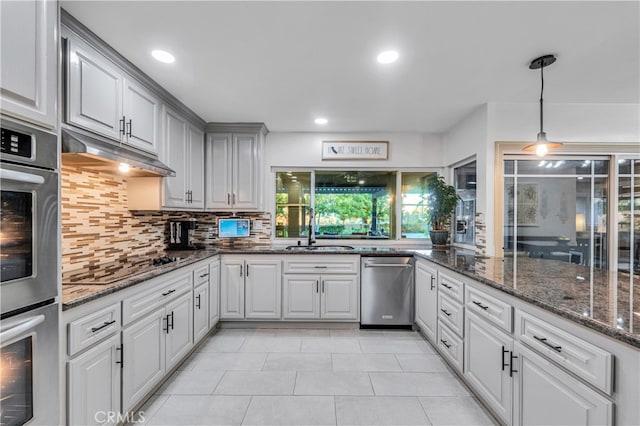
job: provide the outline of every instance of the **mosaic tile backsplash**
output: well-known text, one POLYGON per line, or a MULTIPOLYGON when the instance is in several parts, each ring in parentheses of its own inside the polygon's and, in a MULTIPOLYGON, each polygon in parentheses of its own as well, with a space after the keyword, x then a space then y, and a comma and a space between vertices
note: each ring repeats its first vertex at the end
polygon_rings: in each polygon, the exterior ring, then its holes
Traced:
POLYGON ((62 268, 63 272, 115 261, 132 256, 145 255, 153 256, 161 254, 165 249, 169 239, 167 221, 194 218, 198 220, 198 227, 191 232, 193 242, 199 244, 229 247, 269 246, 271 236, 271 214, 262 212, 237 213, 238 217, 252 219, 251 235, 247 238, 237 239, 217 239, 217 220, 222 217, 230 217, 231 213, 186 212, 144 211, 130 212, 127 207, 127 177, 114 175, 63 165, 61 174, 62 224, 62 268), (261 223, 262 229, 255 232, 254 227, 256 220, 261 223))

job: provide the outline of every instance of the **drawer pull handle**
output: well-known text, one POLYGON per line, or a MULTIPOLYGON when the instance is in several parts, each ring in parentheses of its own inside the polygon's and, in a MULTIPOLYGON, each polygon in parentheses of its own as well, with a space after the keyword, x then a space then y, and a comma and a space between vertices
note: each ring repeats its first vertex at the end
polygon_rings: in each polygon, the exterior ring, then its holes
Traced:
POLYGON ((112 324, 116 323, 116 320, 111 320, 113 321, 104 322, 103 325, 96 327, 92 327, 91 330, 92 332, 96 332, 107 327, 112 324))
POLYGON ((314 266, 315 269, 325 269, 328 267, 326 266, 314 266))
POLYGON ((481 304, 483 303, 476 301, 471 302, 480 308, 486 311, 487 309, 488 311, 488 306, 484 305, 481 304))
POLYGON ((177 290, 173 289, 171 290, 170 290, 166 292, 162 293, 162 296, 166 296, 175 292, 177 290))
POLYGON ((448 317, 452 315, 452 314, 444 309, 440 309, 444 314, 448 316, 448 317))
POLYGON ((452 289, 452 286, 450 286, 445 283, 441 283, 441 285, 448 289, 452 289))
POLYGON ((203 278, 208 276, 209 274, 210 273, 207 273, 199 275, 200 278, 203 278))
POLYGON ((505 363, 505 353, 506 355, 509 351, 505 349, 505 346, 502 346, 502 356, 501 358, 502 366, 501 368, 503 372, 508 365, 509 364, 505 363))
POLYGON ((556 346, 548 342, 547 338, 541 338, 537 336, 534 335, 533 337, 537 340, 544 344, 546 346, 560 353, 562 348, 560 347, 562 346, 556 346))
POLYGON ((440 340, 441 342, 447 349, 451 348, 451 345, 446 342, 448 341, 441 339, 440 340))

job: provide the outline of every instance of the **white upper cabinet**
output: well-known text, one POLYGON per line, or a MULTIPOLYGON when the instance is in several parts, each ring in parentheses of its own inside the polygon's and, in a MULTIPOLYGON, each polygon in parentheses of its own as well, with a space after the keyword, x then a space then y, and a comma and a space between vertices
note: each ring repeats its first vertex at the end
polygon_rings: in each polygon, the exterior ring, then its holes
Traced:
POLYGON ((116 140, 120 141, 124 131, 124 121, 122 111, 122 98, 124 79, 123 72, 81 40, 70 37, 67 42, 68 52, 67 111, 67 122, 116 140))
POLYGON ((126 118, 125 125, 125 135, 127 139, 127 143, 140 149, 154 153, 158 152, 161 104, 160 100, 149 91, 131 79, 125 79, 124 88, 124 95, 123 114, 126 118))
POLYGON ((260 210, 262 206, 262 188, 259 181, 262 170, 262 150, 267 129, 262 123, 238 124, 211 123, 207 126, 206 165, 206 210, 247 211, 260 210))
POLYGON ((204 207, 204 133, 187 122, 185 118, 169 108, 165 108, 163 113, 164 133, 165 139, 163 143, 164 149, 161 159, 176 172, 176 176, 164 178, 164 194, 162 204, 164 208, 175 209, 200 210, 204 207))
POLYGON ((156 155, 159 148, 161 102, 159 98, 131 77, 122 69, 91 46, 69 31, 64 31, 67 38, 67 77, 66 122, 156 155))
POLYGON ((0 110, 4 114, 28 121, 49 128, 56 128, 57 60, 57 30, 58 4, 54 1, 1 1, 0 6, 0 97, 0 110))

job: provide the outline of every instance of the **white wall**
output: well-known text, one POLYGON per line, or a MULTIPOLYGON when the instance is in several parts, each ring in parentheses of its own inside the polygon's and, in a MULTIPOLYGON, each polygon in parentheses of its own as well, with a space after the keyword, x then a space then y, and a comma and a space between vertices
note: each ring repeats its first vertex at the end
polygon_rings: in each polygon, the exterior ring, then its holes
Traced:
MULTIPOLYGON (((487 255, 500 255, 501 251, 496 249, 493 239, 494 199, 494 168, 502 165, 495 165, 495 141, 534 141, 539 129, 539 103, 490 103, 479 107, 443 135, 444 166, 450 166, 474 155, 476 156, 478 169, 477 182, 477 212, 484 214, 487 225, 487 255)), ((639 143, 638 153, 640 150, 640 105, 634 104, 560 104, 544 103, 544 128, 550 141, 577 142, 600 144, 627 143, 639 143)))
POLYGON ((442 140, 441 135, 409 133, 374 133, 370 134, 338 133, 274 133, 267 134, 264 151, 264 167, 265 209, 272 213, 274 209, 275 177, 271 168, 325 168, 342 169, 365 168, 388 169, 417 168, 437 169, 442 167, 444 163, 442 147, 442 140), (354 161, 322 161, 321 156, 322 152, 321 146, 323 140, 336 140, 389 141, 389 160, 354 161))

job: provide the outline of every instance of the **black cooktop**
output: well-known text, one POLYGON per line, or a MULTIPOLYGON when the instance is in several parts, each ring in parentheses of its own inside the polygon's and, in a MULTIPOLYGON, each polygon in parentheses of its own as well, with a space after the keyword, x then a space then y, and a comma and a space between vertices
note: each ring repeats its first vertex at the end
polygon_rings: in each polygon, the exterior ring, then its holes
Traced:
POLYGON ((167 264, 180 260, 180 258, 176 257, 163 256, 159 257, 143 256, 136 256, 108 263, 91 266, 81 269, 74 270, 63 273, 62 278, 63 285, 104 285, 111 284, 141 274, 148 272, 167 264))

